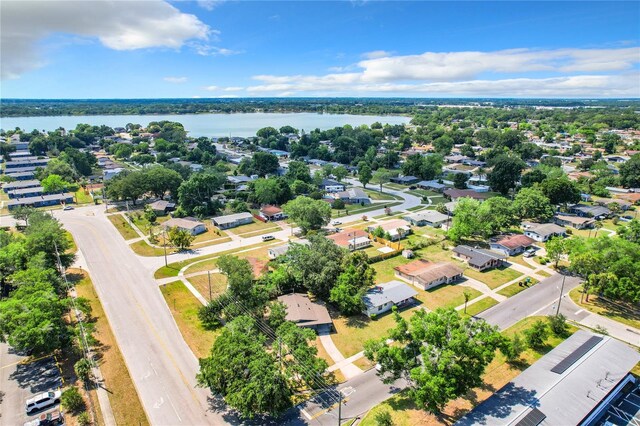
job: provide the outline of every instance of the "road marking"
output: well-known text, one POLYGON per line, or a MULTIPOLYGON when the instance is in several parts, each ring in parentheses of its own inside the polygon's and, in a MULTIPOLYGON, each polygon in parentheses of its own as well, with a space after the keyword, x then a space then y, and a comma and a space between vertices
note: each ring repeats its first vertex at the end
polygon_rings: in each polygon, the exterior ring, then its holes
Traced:
MULTIPOLYGON (((334 403, 329 407, 325 409, 320 411, 311 417, 310 421, 311 420, 315 419, 325 414, 333 409, 339 405, 338 403, 334 403)), ((343 398, 342 403, 342 404, 346 404, 346 402, 350 399, 346 398, 343 398)))
POLYGON ((301 413, 309 420, 312 420, 313 419, 311 415, 304 409, 300 409, 301 413))
POLYGON ((182 419, 178 413, 177 409, 176 408, 168 394, 167 395, 167 399, 169 400, 170 404, 172 407, 176 415, 181 423, 182 423, 182 419))
POLYGON ((573 314, 576 315, 577 315, 585 311, 583 310, 585 309, 580 309, 573 314))

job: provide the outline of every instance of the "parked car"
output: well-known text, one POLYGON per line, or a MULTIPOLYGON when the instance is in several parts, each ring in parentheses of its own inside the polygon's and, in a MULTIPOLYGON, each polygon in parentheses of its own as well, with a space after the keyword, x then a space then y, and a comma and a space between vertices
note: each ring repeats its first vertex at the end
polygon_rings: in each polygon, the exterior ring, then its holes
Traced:
POLYGON ((409 190, 415 190, 418 188, 414 185, 410 186, 409 185, 409 190))
POLYGON ((529 258, 529 257, 533 257, 535 254, 536 250, 532 248, 530 248, 526 250, 525 251, 523 255, 523 256, 529 258))
POLYGON ((272 235, 264 235, 266 236, 262 236, 262 240, 265 241, 269 241, 274 239, 276 238, 272 235))
POLYGON ((619 219, 622 221, 627 222, 631 222, 629 221, 633 220, 633 217, 629 215, 624 215, 626 216, 621 216, 619 219))
POLYGON ((24 422, 24 426, 64 426, 65 422, 63 413, 58 409, 56 409, 51 411, 43 413, 37 418, 25 423, 24 422))
POLYGON ((73 210, 75 208, 72 206, 65 206, 63 209, 63 211, 73 210))
POLYGON ((338 220, 334 220, 332 223, 332 225, 336 226, 337 225, 341 225, 342 223, 342 222, 338 220))
POLYGON ((54 391, 50 391, 37 395, 32 398, 28 399, 25 404, 25 411, 29 414, 33 412, 59 403, 60 402, 61 392, 59 389, 54 391))

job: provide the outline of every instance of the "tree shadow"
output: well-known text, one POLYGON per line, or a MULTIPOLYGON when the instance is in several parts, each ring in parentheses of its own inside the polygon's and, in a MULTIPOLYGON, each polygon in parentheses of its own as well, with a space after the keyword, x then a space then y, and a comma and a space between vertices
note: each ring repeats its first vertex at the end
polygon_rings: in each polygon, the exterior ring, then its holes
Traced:
POLYGON ((497 419, 504 419, 511 415, 516 407, 528 406, 535 407, 539 407, 539 401, 536 395, 536 391, 531 390, 509 383, 498 392, 493 394, 492 396, 460 420, 458 424, 463 425, 489 425, 497 419))

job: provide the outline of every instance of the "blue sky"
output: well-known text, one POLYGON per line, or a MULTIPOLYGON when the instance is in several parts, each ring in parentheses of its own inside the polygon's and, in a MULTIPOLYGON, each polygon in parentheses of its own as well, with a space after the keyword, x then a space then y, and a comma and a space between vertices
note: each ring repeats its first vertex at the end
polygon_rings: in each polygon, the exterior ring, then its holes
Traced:
POLYGON ((374 1, 294 2, 202 1, 198 2, 120 1, 52 2, 2 1, 2 86, 0 95, 5 98, 117 98, 315 96, 493 97, 640 97, 640 3, 636 2, 388 2, 374 1))

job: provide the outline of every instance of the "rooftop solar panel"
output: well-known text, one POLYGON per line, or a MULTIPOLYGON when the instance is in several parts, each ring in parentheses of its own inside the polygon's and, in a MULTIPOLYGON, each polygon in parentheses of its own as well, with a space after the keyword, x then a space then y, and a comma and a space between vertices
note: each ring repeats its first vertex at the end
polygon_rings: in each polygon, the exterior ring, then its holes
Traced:
POLYGON ((536 408, 533 408, 527 415, 518 422, 515 426, 536 426, 540 424, 546 417, 546 415, 536 408))
POLYGON ((603 340, 602 337, 597 336, 593 336, 584 343, 576 349, 550 370, 553 372, 559 374, 563 373, 588 352, 600 342, 603 340))

